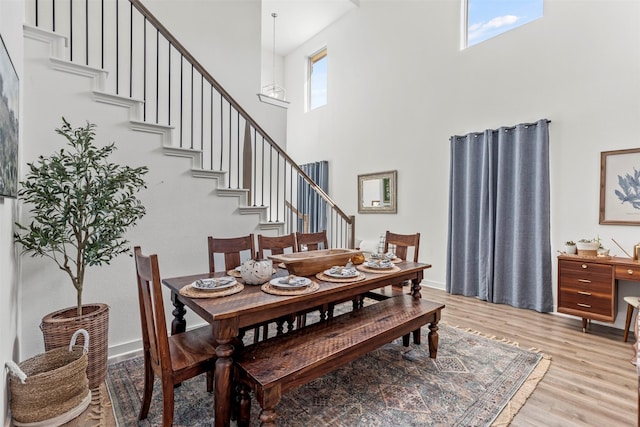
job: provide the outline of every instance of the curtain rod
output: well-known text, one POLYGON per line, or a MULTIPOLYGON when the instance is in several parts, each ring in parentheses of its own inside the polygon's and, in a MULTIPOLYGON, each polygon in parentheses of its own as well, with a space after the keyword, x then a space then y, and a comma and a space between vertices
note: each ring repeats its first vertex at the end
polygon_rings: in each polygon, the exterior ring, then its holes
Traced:
MULTIPOLYGON (((486 129, 489 130, 494 131, 499 129, 512 130, 516 128, 518 126, 522 125, 526 127, 529 126, 533 126, 538 124, 538 122, 534 122, 532 123, 521 123, 517 125, 511 126, 502 126, 496 129, 486 129)), ((454 135, 453 137, 455 138, 462 137, 469 134, 477 136, 477 135, 481 135, 485 132, 483 131, 479 131, 481 132, 470 132, 464 135, 454 135)), ((551 120, 547 119, 542 119, 540 120, 544 120, 548 123, 547 124, 551 123, 551 120)))

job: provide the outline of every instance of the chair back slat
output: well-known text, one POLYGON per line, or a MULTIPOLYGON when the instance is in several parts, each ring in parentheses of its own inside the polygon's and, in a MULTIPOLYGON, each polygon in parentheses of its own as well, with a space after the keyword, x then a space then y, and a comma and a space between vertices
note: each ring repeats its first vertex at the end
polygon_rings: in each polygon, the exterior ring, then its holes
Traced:
POLYGON ((144 350, 149 352, 152 363, 163 369, 170 369, 170 358, 165 316, 158 262, 156 255, 145 256, 141 252, 141 247, 134 247, 136 266, 141 320, 144 350))
POLYGON ((413 262, 418 262, 419 253, 420 233, 410 234, 398 234, 386 231, 384 250, 385 254, 389 249, 389 245, 395 245, 395 253, 397 257, 407 261, 408 251, 409 253, 409 248, 413 248, 413 262))
POLYGON ((328 244, 328 240, 326 230, 322 231, 313 233, 304 233, 296 232, 296 238, 298 247, 298 251, 302 251, 303 244, 308 250, 329 249, 328 244))
POLYGON ((244 260, 252 258, 256 256, 254 234, 235 238, 215 238, 211 236, 208 237, 209 267, 209 272, 223 271, 220 269, 216 269, 215 255, 219 254, 223 255, 224 261, 224 271, 232 270, 240 265, 244 260), (246 255, 243 257, 243 252, 246 255), (246 254, 248 251, 248 257, 246 254))
POLYGON ((258 258, 263 259, 267 258, 265 252, 269 252, 269 254, 274 255, 282 254, 289 250, 292 252, 297 252, 298 250, 296 243, 296 237, 294 233, 274 237, 258 234, 258 258))

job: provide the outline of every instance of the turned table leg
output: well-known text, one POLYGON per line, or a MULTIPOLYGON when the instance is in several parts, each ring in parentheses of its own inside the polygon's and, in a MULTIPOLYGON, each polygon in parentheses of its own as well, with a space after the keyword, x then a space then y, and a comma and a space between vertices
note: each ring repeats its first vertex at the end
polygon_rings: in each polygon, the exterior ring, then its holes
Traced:
POLYGON ((217 358, 215 366, 214 377, 215 382, 214 387, 214 401, 215 427, 230 427, 230 421, 232 404, 233 372, 233 361, 232 356, 235 348, 232 344, 237 338, 239 330, 236 318, 212 323, 212 332, 215 337, 218 344, 216 348, 216 354, 217 358))
POLYGON ((171 299, 174 309, 172 312, 174 318, 171 324, 171 334, 174 335, 180 333, 185 332, 186 328, 186 321, 183 316, 187 313, 183 303, 179 299, 177 293, 171 292, 171 299))
POLYGON ((437 355, 439 337, 437 332, 439 328, 438 327, 438 321, 435 321, 431 323, 430 322, 429 327, 430 331, 428 335, 428 342, 430 357, 435 359, 437 355))

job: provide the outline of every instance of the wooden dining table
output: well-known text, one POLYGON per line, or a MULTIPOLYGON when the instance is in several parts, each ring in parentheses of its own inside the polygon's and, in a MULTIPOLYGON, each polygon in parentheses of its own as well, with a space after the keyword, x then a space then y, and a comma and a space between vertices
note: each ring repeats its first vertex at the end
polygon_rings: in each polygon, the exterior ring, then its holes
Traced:
MULTIPOLYGON (((416 298, 421 298, 420 286, 425 268, 431 268, 430 264, 403 261, 395 264, 400 270, 380 273, 365 272, 365 279, 352 282, 333 282, 320 280, 314 276, 309 277, 320 285, 316 292, 302 295, 272 295, 261 290, 261 286, 245 285, 241 292, 231 295, 213 298, 191 298, 180 294, 180 289, 199 279, 222 276, 226 273, 210 273, 190 275, 163 279, 162 283, 171 290, 171 299, 174 307, 171 331, 173 335, 186 330, 186 306, 211 325, 211 330, 217 341, 216 353, 217 357, 214 376, 215 427, 226 427, 230 425, 230 419, 234 342, 238 342, 241 329, 277 319, 283 316, 308 311, 316 307, 349 300, 364 294, 369 291, 390 285, 401 285, 407 281, 411 281, 411 286, 406 289, 416 298)), ((282 277, 288 274, 286 269, 278 268, 273 277, 282 277)))

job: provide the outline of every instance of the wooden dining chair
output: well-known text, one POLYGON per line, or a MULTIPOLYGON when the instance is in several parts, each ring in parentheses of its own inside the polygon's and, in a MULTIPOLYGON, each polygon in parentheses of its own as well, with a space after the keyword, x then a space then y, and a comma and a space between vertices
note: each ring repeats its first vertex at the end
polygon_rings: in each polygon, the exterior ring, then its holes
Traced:
POLYGON ((157 375, 161 382, 163 403, 162 421, 165 427, 172 426, 174 414, 174 388, 177 384, 203 373, 207 376, 206 386, 208 392, 213 392, 213 375, 215 364, 215 354, 216 343, 208 326, 169 336, 167 330, 157 255, 143 256, 140 246, 134 249, 136 267, 144 357, 144 387, 142 403, 138 419, 142 420, 147 418, 152 396, 154 380, 157 375))
MULTIPOLYGON (((227 272, 234 269, 242 264, 246 260, 254 258, 257 254, 255 248, 255 241, 254 234, 250 234, 246 236, 229 238, 219 238, 211 236, 208 237, 208 248, 209 272, 213 273, 222 271, 227 272), (216 267, 216 256, 222 256, 223 260, 223 267, 216 267)), ((262 326, 264 339, 267 339, 268 322, 240 329, 240 339, 242 339, 248 330, 253 329, 254 334, 253 339, 254 344, 260 340, 260 330, 262 326)), ((240 341, 237 345, 241 345, 240 341)))
MULTIPOLYGON (((420 239, 420 233, 410 234, 396 234, 386 230, 384 248, 384 253, 389 252, 390 248, 393 248, 396 257, 406 261, 412 250, 413 256, 411 260, 418 263, 420 239)), ((405 293, 403 286, 397 285, 391 285, 368 292, 364 296, 375 300, 380 301, 405 293)), ((413 331, 414 343, 420 344, 420 330, 413 331)), ((408 337, 404 339, 408 342, 408 337)))
POLYGON ((329 249, 328 240, 326 230, 321 231, 313 233, 306 233, 296 232, 296 238, 298 249, 298 251, 302 251, 304 246, 308 250, 329 249))
POLYGON ((407 257, 411 248, 413 249, 413 262, 418 262, 420 238, 420 233, 410 234, 397 234, 386 230, 384 249, 384 253, 388 252, 391 245, 395 246, 395 256, 404 260, 408 260, 407 257))
POLYGON ((266 236, 259 234, 258 237, 258 258, 265 259, 267 253, 270 255, 278 255, 287 252, 297 252, 298 248, 296 242, 296 235, 293 233, 285 235, 272 237, 273 236, 266 236))
MULTIPOLYGON (((260 234, 258 236, 258 258, 265 259, 269 255, 279 255, 288 252, 297 252, 296 237, 294 232, 289 234, 280 236, 267 236, 260 234)), ((300 325, 303 323, 302 318, 302 314, 290 315, 276 319, 276 332, 278 335, 284 333, 284 324, 287 323, 287 331, 293 330, 294 322, 298 319, 297 324, 300 325)), ((268 339, 268 324, 262 325, 262 333, 263 339, 268 339)))
POLYGON ((255 246, 254 233, 247 236, 230 238, 219 238, 208 236, 208 248, 209 270, 212 273, 220 271, 227 271, 232 270, 241 265, 245 261, 252 258, 256 255, 255 246), (224 267, 216 269, 216 263, 215 261, 216 255, 222 255, 224 260, 224 267))

